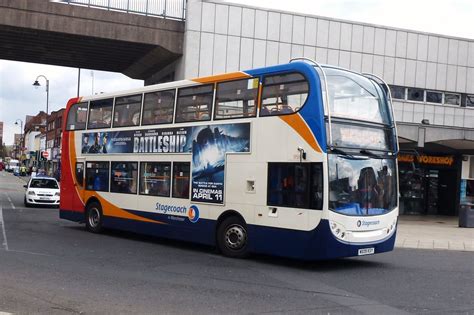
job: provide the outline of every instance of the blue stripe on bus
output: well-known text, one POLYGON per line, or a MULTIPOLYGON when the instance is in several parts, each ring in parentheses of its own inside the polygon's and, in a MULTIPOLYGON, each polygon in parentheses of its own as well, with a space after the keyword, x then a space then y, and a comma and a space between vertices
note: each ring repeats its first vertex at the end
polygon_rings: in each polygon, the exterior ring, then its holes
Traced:
MULTIPOLYGON (((374 247, 376 253, 381 253, 393 250, 395 241, 395 233, 388 238, 379 242, 354 245, 340 242, 332 234, 327 220, 321 220, 320 224, 312 231, 302 231, 254 225, 248 224, 249 251, 259 253, 305 260, 316 260, 358 256, 358 250, 362 248, 374 247)), ((147 212, 126 210, 143 217, 168 223, 169 224, 159 224, 107 216, 103 217, 103 226, 109 228, 116 229, 159 237, 194 242, 207 245, 215 246, 216 221, 202 218, 195 223, 191 223, 188 218, 147 212), (176 219, 185 219, 178 222, 176 219)), ((78 222, 84 221, 84 213, 60 209, 60 218, 78 222)))
POLYGON ((376 253, 387 252, 393 250, 395 241, 395 233, 390 237, 379 242, 360 244, 349 244, 340 242, 335 238, 330 230, 329 223, 327 220, 321 220, 319 225, 313 231, 299 231, 259 226, 249 226, 249 234, 254 234, 253 242, 259 253, 295 258, 303 260, 312 260, 329 259, 358 256, 358 250, 364 248, 373 247, 376 253))
POLYGON ((176 221, 165 218, 170 215, 162 215, 159 220, 170 224, 160 224, 107 216, 103 216, 103 227, 127 231, 147 235, 184 241, 214 246, 215 244, 215 227, 216 221, 212 220, 201 219, 196 223, 192 223, 185 217, 180 217, 185 219, 185 221, 176 221))
POLYGON ((323 152, 327 152, 326 145, 326 130, 324 120, 323 100, 322 96, 320 79, 317 72, 313 66, 305 62, 293 62, 288 64, 272 66, 268 67, 243 71, 252 76, 258 77, 264 75, 268 75, 286 72, 296 71, 301 73, 308 79, 310 90, 306 104, 300 111, 302 117, 316 138, 323 152))
POLYGON ((84 212, 73 211, 64 209, 60 209, 59 214, 60 218, 63 219, 69 220, 75 222, 80 222, 84 221, 85 217, 84 216, 84 212))
MULTIPOLYGON (((288 257, 304 260, 332 259, 336 258, 357 256, 360 248, 374 247, 376 254, 393 250, 395 239, 395 234, 388 238, 379 242, 354 245, 340 242, 332 234, 327 220, 321 220, 320 224, 313 231, 303 231, 261 226, 248 224, 249 250, 257 253, 288 257)), ((187 217, 127 210, 134 214, 154 220, 162 221, 168 224, 157 224, 113 217, 104 217, 103 226, 107 227, 160 237, 194 242, 207 245, 215 246, 216 221, 202 218, 195 223, 191 223, 187 217)))

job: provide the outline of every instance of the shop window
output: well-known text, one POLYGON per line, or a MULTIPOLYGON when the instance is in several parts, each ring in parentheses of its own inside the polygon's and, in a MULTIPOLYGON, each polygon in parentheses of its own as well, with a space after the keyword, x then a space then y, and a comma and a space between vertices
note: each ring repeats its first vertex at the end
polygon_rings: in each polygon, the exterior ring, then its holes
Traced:
POLYGON ((276 206, 297 208, 322 209, 323 196, 322 163, 268 163, 268 181, 267 204, 270 206, 276 206))
POLYGON ((251 79, 240 80, 221 83, 217 84, 216 95, 216 103, 215 118, 218 119, 248 117, 254 117, 256 114, 256 106, 258 94, 259 81, 256 77, 251 79))
POLYGON ((190 167, 190 163, 186 162, 173 162, 173 189, 172 198, 181 198, 188 199, 189 197, 190 167))
POLYGON ((137 186, 138 162, 111 162, 111 185, 110 192, 120 193, 137 194, 137 186))
POLYGON ((423 102, 424 100, 424 90, 422 89, 411 88, 407 88, 407 99, 411 101, 423 102))
POLYGON ((72 105, 69 111, 67 120, 67 124, 66 129, 69 130, 84 130, 86 126, 87 114, 88 108, 88 104, 89 103, 85 102, 83 103, 79 103, 72 105))
POLYGON ((86 162, 86 190, 99 191, 109 191, 109 162, 86 162))
POLYGON ((106 100, 91 101, 90 104, 88 124, 88 129, 105 128, 110 128, 111 123, 113 103, 113 99, 104 99, 106 100))
POLYGON ((391 96, 394 100, 395 99, 405 100, 405 87, 397 86, 390 86, 391 96))
POLYGON ((466 106, 469 107, 474 107, 474 95, 466 95, 466 106))
POLYGON ((82 187, 83 186, 84 170, 84 163, 82 162, 77 162, 76 164, 75 171, 76 183, 77 181, 78 185, 82 187))
POLYGON ((298 73, 287 73, 289 74, 284 74, 269 76, 265 76, 262 91, 262 100, 260 112, 260 116, 278 115, 289 114, 297 111, 302 107, 306 100, 308 95, 309 89, 308 83, 304 77, 304 76, 298 73))
POLYGON ((460 94, 445 93, 445 96, 444 103, 450 105, 460 105, 460 102, 461 98, 460 94))
POLYGON ((147 195, 169 197, 170 195, 171 167, 171 162, 142 162, 140 165, 140 194, 147 195))
POLYGON ((172 123, 173 119, 173 115, 175 98, 175 90, 168 90, 166 91, 159 91, 145 94, 144 101, 143 116, 142 125, 161 124, 168 123, 172 123))
POLYGON ((466 200, 467 202, 474 203, 474 180, 466 180, 466 200))
POLYGON ((176 117, 175 121, 178 122, 206 121, 210 120, 212 110, 213 92, 213 85, 211 85, 183 88, 179 89, 177 102, 176 117))
POLYGON ((442 99, 443 93, 441 92, 430 91, 426 91, 426 102, 433 103, 441 104, 442 103, 442 99))
POLYGON ((114 121, 113 126, 117 127, 138 126, 140 122, 140 116, 142 95, 135 95, 133 96, 128 96, 120 97, 116 98, 115 102, 114 117, 114 121))

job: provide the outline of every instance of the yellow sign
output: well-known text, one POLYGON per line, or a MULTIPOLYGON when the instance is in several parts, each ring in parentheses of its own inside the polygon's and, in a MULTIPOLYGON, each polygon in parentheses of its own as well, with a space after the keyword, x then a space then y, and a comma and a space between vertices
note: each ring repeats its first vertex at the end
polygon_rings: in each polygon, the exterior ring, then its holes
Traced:
POLYGON ((408 155, 400 154, 398 157, 398 161, 401 162, 417 162, 421 164, 438 165, 452 166, 454 162, 454 157, 452 156, 440 156, 418 155, 420 156, 408 155))

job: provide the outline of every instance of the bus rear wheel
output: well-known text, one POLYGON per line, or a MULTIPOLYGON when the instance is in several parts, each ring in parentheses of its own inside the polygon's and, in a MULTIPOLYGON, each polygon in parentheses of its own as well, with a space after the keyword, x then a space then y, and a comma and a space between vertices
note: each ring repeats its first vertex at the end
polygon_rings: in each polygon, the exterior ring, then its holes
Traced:
POLYGON ((95 233, 100 233, 102 230, 102 209, 100 203, 96 202, 92 202, 87 205, 86 210, 86 227, 88 231, 95 233))
POLYGON ((245 258, 248 254, 248 238, 247 227, 244 221, 237 217, 233 216, 225 219, 221 222, 217 230, 217 242, 218 248, 223 255, 228 257, 237 258, 245 258))

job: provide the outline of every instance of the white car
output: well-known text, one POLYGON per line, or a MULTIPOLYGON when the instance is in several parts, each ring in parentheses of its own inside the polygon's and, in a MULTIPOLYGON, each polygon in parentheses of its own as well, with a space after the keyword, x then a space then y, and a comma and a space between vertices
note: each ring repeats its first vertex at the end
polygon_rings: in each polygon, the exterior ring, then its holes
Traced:
POLYGON ((23 185, 26 189, 24 201, 25 206, 28 207, 32 205, 47 205, 59 207, 60 197, 60 193, 59 184, 55 178, 49 177, 34 177, 29 180, 28 185, 23 185))

